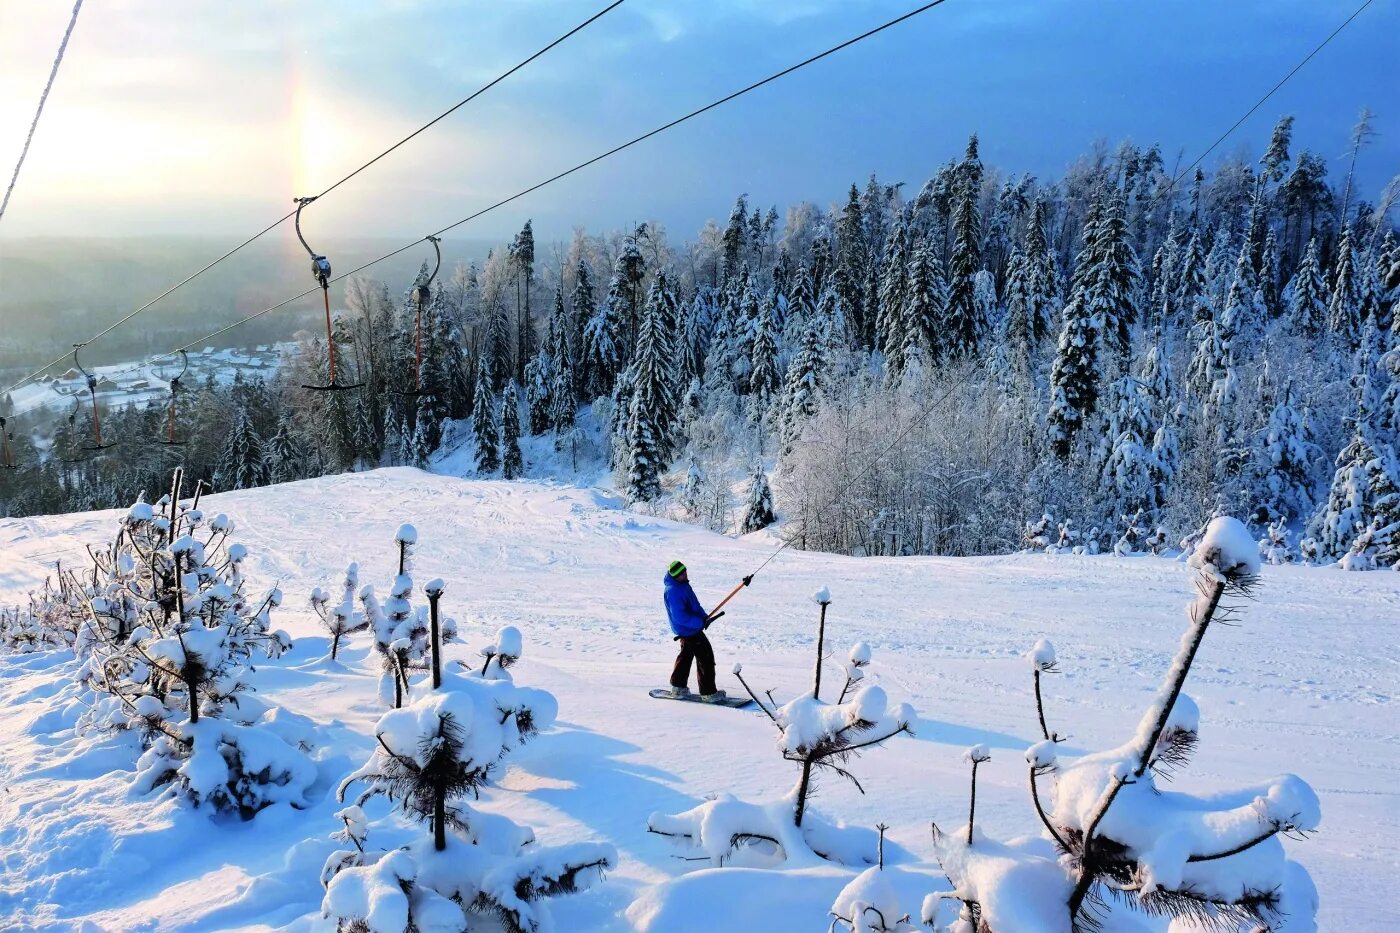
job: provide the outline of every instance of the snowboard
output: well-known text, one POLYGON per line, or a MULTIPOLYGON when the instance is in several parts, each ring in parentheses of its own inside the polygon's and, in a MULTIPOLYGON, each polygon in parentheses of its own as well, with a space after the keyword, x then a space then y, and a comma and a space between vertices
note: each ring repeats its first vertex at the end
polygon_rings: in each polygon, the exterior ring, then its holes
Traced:
POLYGON ((748 697, 727 696, 724 700, 710 703, 701 700, 699 694, 692 693, 688 696, 678 697, 671 696, 667 688, 656 688, 649 691, 649 695, 653 698, 695 703, 700 705, 732 708, 739 709, 754 705, 752 699, 748 697))

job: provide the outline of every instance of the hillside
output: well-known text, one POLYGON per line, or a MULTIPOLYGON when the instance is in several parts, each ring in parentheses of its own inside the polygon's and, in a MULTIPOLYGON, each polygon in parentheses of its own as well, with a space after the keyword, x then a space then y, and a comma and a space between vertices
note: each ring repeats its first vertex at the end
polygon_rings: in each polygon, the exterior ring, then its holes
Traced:
MULTIPOLYGON (((646 688, 664 685, 674 651, 659 602, 662 574, 674 557, 687 562, 700 599, 710 605, 772 552, 775 540, 761 533, 739 540, 631 512, 606 493, 566 486, 463 480, 403 468, 337 476, 208 497, 205 510, 225 512, 235 522, 256 592, 278 584, 287 596, 274 621, 296 640, 291 653, 258 667, 250 682, 262 697, 314 721, 318 735, 316 803, 305 811, 273 806, 248 823, 222 821, 127 791, 134 754, 121 742, 78 739, 56 703, 71 664, 61 653, 0 657, 0 929, 79 930, 315 929, 322 891, 317 874, 334 845, 334 786, 369 755, 379 706, 368 636, 352 635, 339 667, 324 663, 328 643, 307 603, 313 586, 334 586, 349 560, 359 560, 362 580, 384 589, 393 575, 395 529, 410 521, 420 533, 414 578, 446 580, 445 610, 459 620, 463 640, 448 653, 478 664, 476 651, 503 623, 520 627, 526 644, 515 682, 554 693, 560 721, 518 753, 481 805, 534 828, 542 843, 606 840, 620 853, 604 884, 552 904, 558 930, 825 930, 829 905, 854 871, 831 867, 769 875, 748 869, 705 869, 678 859, 667 840, 645 832, 649 813, 685 811, 718 792, 758 801, 784 794, 796 773, 774 750, 774 728, 761 714, 650 700, 646 688)), ((872 645, 872 679, 917 711, 913 738, 900 736, 851 764, 866 792, 826 779, 813 806, 855 825, 888 824, 904 909, 916 912, 924 894, 948 885, 930 859, 929 822, 959 826, 967 808, 966 746, 985 743, 993 757, 979 772, 978 827, 1002 839, 1032 831, 1021 752, 1039 738, 1024 652, 1042 635, 1055 643, 1064 675, 1047 680, 1047 713, 1067 739, 1062 755, 1110 746, 1128 738, 1177 647, 1192 577, 1184 564, 1148 557, 853 558, 788 550, 770 564, 713 629, 722 689, 741 691, 729 668, 739 660, 750 683, 783 701, 808 688, 816 611, 808 595, 825 584, 833 595, 827 630, 836 659, 857 639, 872 645)), ((1201 748, 1176 787, 1209 793, 1291 771, 1311 782, 1322 800, 1322 831, 1287 848, 1311 873, 1321 895, 1320 929, 1389 930, 1400 924, 1393 888, 1400 818, 1393 778, 1400 760, 1395 734, 1400 574, 1266 566, 1256 602, 1245 607, 1240 625, 1210 631, 1187 688, 1202 710, 1201 748)), ((120 512, 0 520, 0 606, 13 605, 42 580, 52 560, 81 561, 83 545, 108 539, 120 512)))

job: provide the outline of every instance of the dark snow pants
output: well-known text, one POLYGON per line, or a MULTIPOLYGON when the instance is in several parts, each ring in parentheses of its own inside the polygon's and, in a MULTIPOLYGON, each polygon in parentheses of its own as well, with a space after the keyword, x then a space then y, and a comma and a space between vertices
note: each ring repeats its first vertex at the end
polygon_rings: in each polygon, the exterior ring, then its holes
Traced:
POLYGON ((671 686, 684 689, 689 681, 692 659, 695 663, 698 685, 698 692, 703 695, 716 693, 715 660, 712 647, 705 634, 701 632, 694 635, 679 638, 680 650, 674 665, 670 681, 671 686))

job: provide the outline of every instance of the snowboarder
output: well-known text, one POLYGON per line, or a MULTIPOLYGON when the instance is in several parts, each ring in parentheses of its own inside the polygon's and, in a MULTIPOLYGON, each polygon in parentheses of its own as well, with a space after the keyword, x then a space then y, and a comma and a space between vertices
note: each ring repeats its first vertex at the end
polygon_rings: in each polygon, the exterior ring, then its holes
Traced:
POLYGON ((665 587, 664 600, 672 632, 681 645, 670 679, 672 697, 686 697, 691 695, 687 685, 693 660, 695 664, 700 698, 704 702, 722 702, 727 696, 715 686, 715 660, 712 647, 704 632, 713 619, 702 607, 690 584, 686 567, 680 560, 671 562, 664 580, 665 587))

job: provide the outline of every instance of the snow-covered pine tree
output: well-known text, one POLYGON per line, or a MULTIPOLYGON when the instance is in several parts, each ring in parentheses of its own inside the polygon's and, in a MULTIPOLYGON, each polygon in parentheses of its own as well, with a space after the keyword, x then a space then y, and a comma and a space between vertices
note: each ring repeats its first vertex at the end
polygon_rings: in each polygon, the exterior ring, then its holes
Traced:
POLYGON ((584 327, 583 338, 583 380, 587 396, 595 398, 608 396, 614 389, 617 378, 623 367, 623 324, 614 305, 611 292, 598 305, 584 327))
POLYGON ((790 454, 805 425, 817 412, 826 378, 828 365, 824 343, 824 322, 816 315, 811 315, 804 327, 800 346, 789 366, 781 406, 781 457, 790 454))
POLYGON ((506 385, 502 400, 501 435, 500 445, 502 477, 507 480, 516 479, 523 475, 524 465, 519 441, 521 434, 518 397, 514 381, 510 381, 506 385))
POLYGON ((776 521, 771 490, 767 476, 761 464, 755 466, 750 484, 745 511, 741 527, 742 533, 747 534, 764 528, 776 521))
POLYGON ((1108 517, 1138 515, 1155 505, 1154 496, 1153 456, 1150 448, 1153 429, 1150 423, 1149 391, 1131 376, 1124 376, 1117 383, 1112 394, 1117 406, 1110 416, 1111 449, 1104 464, 1102 477, 1103 503, 1108 517))
POLYGON ((1310 239, 1302 259, 1285 293, 1285 313, 1289 326, 1296 334, 1308 338, 1315 338, 1325 332, 1328 325, 1328 303, 1325 282, 1322 276, 1316 238, 1310 239))
POLYGON ((889 381, 897 381, 903 369, 903 351, 906 344, 903 331, 904 316, 903 309, 908 298, 909 284, 910 243, 905 212, 900 211, 882 259, 875 332, 876 346, 884 355, 889 381))
POLYGON ((1271 521, 1285 515, 1311 515, 1316 507, 1313 492, 1315 484, 1315 466, 1319 452, 1305 413, 1294 407, 1291 385, 1286 385, 1255 447, 1251 486, 1248 499, 1255 522, 1271 521))
POLYGON ((1119 370, 1125 368, 1131 348, 1132 328, 1136 320, 1135 304, 1140 275, 1137 257, 1128 239, 1124 217, 1125 205, 1123 191, 1114 184, 1105 191, 1088 256, 1080 260, 1088 265, 1085 274, 1086 301, 1089 313, 1097 318, 1100 337, 1119 370))
POLYGON ((1062 312, 1063 323, 1051 375, 1051 403, 1047 419, 1047 427, 1051 449, 1061 460, 1069 457, 1077 434, 1095 412, 1102 378, 1098 356, 1100 343, 1097 317, 1091 313, 1082 290, 1075 290, 1062 312))
POLYGON ((1315 541, 1319 558, 1328 561, 1338 561, 1346 555, 1357 535, 1371 524, 1378 511, 1378 500, 1400 486, 1394 473, 1394 455, 1378 442, 1372 419, 1369 381, 1362 375, 1357 380, 1357 407, 1350 440, 1337 455, 1336 466, 1328 495, 1308 525, 1307 535, 1315 541))
POLYGON ((276 483, 288 482, 303 478, 309 474, 305 447, 305 439, 294 435, 290 419, 285 414, 278 418, 276 431, 265 447, 265 461, 267 468, 269 482, 276 483))
POLYGON ((476 448, 475 457, 477 471, 481 474, 493 473, 501 466, 500 441, 497 429, 494 396, 491 385, 490 362, 484 355, 479 365, 474 393, 472 416, 476 448))
POLYGON ((1030 324, 1033 341, 1038 345, 1053 334, 1055 306, 1058 295, 1058 277, 1047 234, 1047 208, 1044 198, 1037 198, 1034 203, 1030 220, 1026 229, 1024 242, 1026 298, 1026 318, 1030 324))
POLYGON ((437 416, 437 407, 432 396, 424 395, 418 397, 416 404, 416 415, 409 445, 410 453, 408 462, 421 469, 426 467, 433 453, 437 448, 441 440, 441 426, 437 416))

